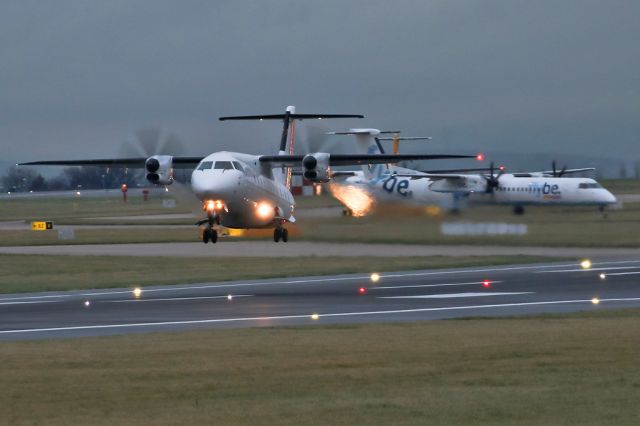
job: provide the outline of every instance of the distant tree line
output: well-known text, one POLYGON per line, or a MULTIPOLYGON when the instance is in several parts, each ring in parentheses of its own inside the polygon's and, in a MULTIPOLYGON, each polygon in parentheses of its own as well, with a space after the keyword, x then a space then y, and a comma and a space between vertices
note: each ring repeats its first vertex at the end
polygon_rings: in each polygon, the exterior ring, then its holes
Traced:
POLYGON ((109 168, 90 166, 76 167, 70 167, 63 169, 59 175, 51 178, 46 178, 32 168, 14 166, 8 170, 4 176, 0 177, 0 185, 3 191, 20 192, 56 190, 69 190, 81 188, 86 189, 109 189, 118 188, 123 184, 134 186, 147 183, 142 171, 123 168, 109 168))

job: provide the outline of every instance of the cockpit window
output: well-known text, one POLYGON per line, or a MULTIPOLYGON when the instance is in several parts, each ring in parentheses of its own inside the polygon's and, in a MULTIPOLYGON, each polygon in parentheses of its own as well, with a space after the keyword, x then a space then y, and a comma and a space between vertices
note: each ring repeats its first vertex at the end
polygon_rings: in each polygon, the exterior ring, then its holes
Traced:
POLYGON ((229 169, 233 170, 234 168, 231 161, 217 161, 215 164, 214 169, 221 170, 229 170, 229 169))
POLYGON ((600 184, 593 182, 595 183, 588 183, 584 182, 586 183, 580 183, 579 186, 580 189, 589 189, 602 188, 600 184))
POLYGON ((198 170, 207 170, 212 168, 213 164, 213 162, 211 161, 204 161, 202 162, 201 162, 197 169, 198 170))
POLYGON ((237 161, 233 161, 233 164, 237 170, 244 171, 244 169, 241 164, 241 163, 237 161))

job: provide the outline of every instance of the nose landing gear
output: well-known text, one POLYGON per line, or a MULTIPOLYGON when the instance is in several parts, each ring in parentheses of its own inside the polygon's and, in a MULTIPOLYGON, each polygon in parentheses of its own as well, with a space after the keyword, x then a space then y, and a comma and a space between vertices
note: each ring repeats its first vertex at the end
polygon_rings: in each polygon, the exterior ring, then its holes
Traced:
POLYGON ((206 224, 206 226, 202 233, 202 240, 204 244, 208 244, 210 240, 213 245, 217 242, 218 236, 217 231, 213 225, 220 225, 220 217, 217 213, 213 212, 208 212, 206 219, 199 221, 196 225, 200 226, 206 224))
POLYGON ((274 242, 279 242, 281 239, 284 243, 288 242, 288 230, 279 226, 274 229, 274 242))

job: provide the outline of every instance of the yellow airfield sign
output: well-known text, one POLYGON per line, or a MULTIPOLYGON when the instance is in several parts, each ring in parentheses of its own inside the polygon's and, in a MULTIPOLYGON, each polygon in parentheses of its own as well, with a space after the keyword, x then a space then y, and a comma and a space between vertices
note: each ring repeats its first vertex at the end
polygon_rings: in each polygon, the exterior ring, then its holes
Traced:
POLYGON ((33 221, 35 222, 31 222, 31 227, 33 231, 44 231, 53 229, 53 222, 49 221, 33 221))

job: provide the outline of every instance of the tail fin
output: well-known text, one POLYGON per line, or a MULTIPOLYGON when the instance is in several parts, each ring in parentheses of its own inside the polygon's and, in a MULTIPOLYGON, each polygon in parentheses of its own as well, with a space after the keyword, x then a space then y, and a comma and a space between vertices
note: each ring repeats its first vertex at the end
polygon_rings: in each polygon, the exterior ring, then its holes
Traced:
MULTIPOLYGON (((336 135, 355 135, 359 154, 382 154, 383 152, 382 148, 378 141, 378 137, 382 132, 377 129, 357 128, 359 129, 351 129, 347 132, 330 132, 327 134, 336 135)), ((372 179, 381 176, 384 172, 386 168, 385 165, 381 164, 369 165, 365 164, 361 166, 365 179, 372 179)))
MULTIPOLYGON (((262 115, 240 116, 233 116, 219 117, 219 121, 236 120, 282 120, 283 124, 279 151, 278 155, 287 155, 287 141, 290 127, 291 129, 291 138, 289 154, 293 154, 293 133, 295 120, 312 119, 356 118, 364 118, 364 115, 352 114, 297 114, 295 106, 288 106, 283 114, 262 115)), ((277 170, 273 170, 274 179, 284 184, 289 188, 291 179, 291 169, 287 168, 286 173, 284 167, 277 170)))

